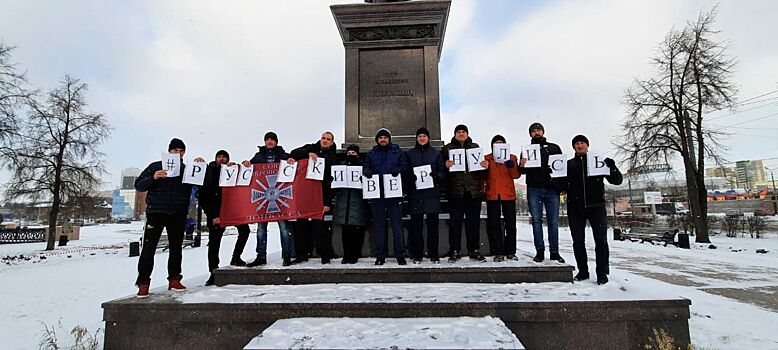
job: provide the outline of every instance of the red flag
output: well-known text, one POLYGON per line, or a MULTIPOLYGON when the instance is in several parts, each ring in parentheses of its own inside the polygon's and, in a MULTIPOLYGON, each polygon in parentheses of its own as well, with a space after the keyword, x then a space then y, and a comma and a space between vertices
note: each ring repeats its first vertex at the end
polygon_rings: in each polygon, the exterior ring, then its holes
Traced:
POLYGON ((279 169, 279 163, 255 164, 250 186, 222 187, 222 200, 220 216, 221 226, 230 226, 261 222, 266 222, 304 218, 323 219, 322 181, 306 179, 307 166, 308 160, 300 160, 298 166, 293 183, 276 183, 277 174, 279 169))

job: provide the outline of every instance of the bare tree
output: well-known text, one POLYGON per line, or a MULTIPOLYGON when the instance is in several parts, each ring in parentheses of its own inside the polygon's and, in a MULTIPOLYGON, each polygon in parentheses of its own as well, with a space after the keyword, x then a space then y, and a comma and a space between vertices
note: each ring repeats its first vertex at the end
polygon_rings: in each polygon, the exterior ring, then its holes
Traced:
POLYGON ((56 227, 60 210, 62 204, 92 191, 100 182, 100 175, 105 172, 102 159, 104 155, 97 148, 110 134, 111 128, 103 114, 86 112, 87 103, 86 99, 87 85, 70 76, 65 76, 58 87, 48 92, 44 97, 44 101, 39 101, 38 95, 27 100, 30 114, 20 130, 19 140, 13 149, 11 168, 13 176, 6 188, 5 192, 7 199, 24 198, 36 200, 42 199, 51 200, 51 208, 48 217, 49 235, 46 250, 54 249, 56 227))
POLYGON ((708 12, 701 12, 697 20, 687 24, 683 29, 672 29, 660 45, 656 56, 650 62, 656 69, 656 76, 645 80, 636 79, 631 87, 626 90, 624 103, 629 113, 621 125, 623 133, 615 143, 620 154, 628 159, 632 167, 659 162, 668 163, 673 156, 680 156, 683 162, 687 193, 696 234, 696 242, 708 243, 707 193, 704 181, 705 160, 709 158, 719 163, 718 152, 723 149, 719 141, 726 133, 703 124, 703 115, 711 111, 732 107, 737 90, 731 79, 736 60, 727 56, 728 43, 712 40, 718 32, 711 28, 715 20, 716 8, 708 12))
POLYGON ((30 94, 24 87, 26 81, 24 73, 18 71, 16 65, 11 58, 11 54, 15 48, 0 42, 0 155, 7 154, 10 150, 9 146, 14 143, 12 141, 18 129, 18 118, 17 114, 30 94))

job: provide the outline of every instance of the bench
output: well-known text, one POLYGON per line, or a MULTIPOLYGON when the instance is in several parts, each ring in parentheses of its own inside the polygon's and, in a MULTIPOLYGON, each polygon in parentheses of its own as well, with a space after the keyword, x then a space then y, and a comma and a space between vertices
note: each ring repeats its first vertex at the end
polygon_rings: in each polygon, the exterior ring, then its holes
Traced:
POLYGON ((0 243, 21 243, 42 242, 46 240, 46 228, 18 228, 16 229, 0 229, 0 243))
POLYGON ((627 232, 621 232, 621 241, 628 239, 632 241, 640 241, 640 243, 648 242, 652 244, 655 242, 664 243, 664 246, 670 245, 677 246, 678 244, 675 240, 675 236, 679 231, 678 229, 674 229, 658 227, 633 227, 627 232))

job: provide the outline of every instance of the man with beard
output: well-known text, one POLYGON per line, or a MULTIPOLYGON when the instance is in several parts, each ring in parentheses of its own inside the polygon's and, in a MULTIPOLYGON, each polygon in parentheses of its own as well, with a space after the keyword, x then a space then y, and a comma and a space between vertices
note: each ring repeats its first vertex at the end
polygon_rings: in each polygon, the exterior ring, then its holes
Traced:
MULTIPOLYGON (((342 241, 344 252, 341 264, 356 264, 361 256, 364 239, 365 226, 367 213, 366 204, 363 198, 361 189, 349 188, 342 188, 333 190, 335 199, 333 213, 333 224, 341 225, 342 241)), ((363 166, 359 156, 359 147, 354 144, 348 146, 345 161, 341 165, 354 166, 363 166)))
MULTIPOLYGON (((222 193, 219 181, 222 165, 226 165, 230 166, 234 164, 230 160, 228 152, 224 150, 219 150, 215 156, 215 160, 210 163, 206 169, 205 179, 202 187, 198 193, 198 197, 201 207, 206 215, 209 239, 208 244, 208 264, 211 275, 204 285, 208 286, 213 285, 214 281, 213 271, 219 267, 219 256, 220 244, 226 227, 221 225, 220 218, 220 214, 222 199, 222 193)), ((235 266, 246 266, 246 263, 241 259, 241 255, 247 242, 250 231, 248 224, 237 225, 238 236, 231 260, 230 265, 235 266)))
POLYGON ((605 206, 603 178, 613 185, 621 185, 623 177, 613 160, 605 157, 604 162, 610 170, 609 176, 589 176, 587 169, 589 141, 584 135, 578 135, 573 138, 572 143, 575 153, 575 157, 569 160, 567 167, 568 175, 565 179, 567 185, 568 199, 568 215, 573 244, 574 256, 579 270, 574 278, 578 281, 589 279, 588 260, 585 244, 585 231, 587 219, 592 229, 595 245, 597 284, 601 285, 608 282, 609 266, 609 251, 607 239, 607 215, 605 206))
MULTIPOLYGON (((447 170, 447 194, 450 218, 449 225, 449 243, 450 249, 448 253, 450 264, 460 259, 462 227, 464 222, 466 235, 466 241, 469 258, 475 261, 486 261, 478 250, 480 243, 480 215, 483 196, 481 189, 481 182, 485 171, 467 172, 452 172, 448 171, 454 164, 449 155, 449 151, 455 149, 465 149, 479 148, 480 146, 469 137, 469 131, 466 125, 458 125, 455 129, 455 134, 450 143, 444 146, 441 152, 442 159, 447 159, 445 163, 447 170)), ((482 167, 488 167, 489 163, 485 160, 480 163, 482 167)))
POLYGON ((424 252, 423 228, 426 214, 427 240, 427 248, 430 261, 434 263, 440 263, 438 250, 439 240, 439 229, 440 195, 438 187, 445 170, 439 151, 430 145, 429 131, 422 127, 416 131, 416 143, 415 147, 405 152, 408 166, 406 173, 409 180, 406 187, 409 191, 409 201, 411 218, 409 226, 409 250, 413 264, 421 263, 424 252), (419 190, 415 188, 416 177, 412 168, 429 165, 432 171, 430 175, 435 187, 419 190))
MULTIPOLYGON (((381 265, 385 264, 386 248, 386 221, 388 217, 392 231, 392 236, 394 255, 399 265, 406 265, 404 237, 402 221, 402 198, 385 198, 382 194, 381 198, 370 199, 374 222, 373 226, 375 250, 374 254, 376 258, 375 265, 381 265)), ((374 175, 380 176, 378 183, 382 193, 384 192, 383 184, 384 180, 383 175, 390 174, 396 177, 406 169, 406 163, 404 155, 398 144, 391 143, 391 132, 383 127, 377 133, 375 137, 376 144, 368 153, 363 168, 363 176, 369 179, 374 175)))
MULTIPOLYGON (((519 173, 526 174, 527 196, 529 212, 532 218, 533 237, 536 255, 533 259, 536 263, 544 261, 545 245, 543 238, 543 210, 545 206, 548 232, 550 259, 562 263, 566 261, 559 255, 558 238, 558 230, 560 199, 560 183, 556 180, 551 178, 551 169, 548 162, 549 155, 563 154, 560 147, 553 143, 548 142, 544 136, 544 128, 542 124, 535 122, 529 126, 529 133, 531 137, 531 143, 540 145, 541 166, 537 168, 525 168, 526 158, 521 157, 519 173)), ((507 258, 515 259, 515 255, 507 258)))
MULTIPOLYGON (((323 220, 315 219, 297 219, 293 234, 296 256, 294 263, 307 262, 312 252, 315 238, 316 251, 320 255, 322 264, 329 264, 331 259, 335 257, 332 246, 332 234, 329 227, 323 220)), ((324 180, 322 181, 323 213, 330 211, 332 200, 331 182, 332 178, 330 169, 336 153, 336 147, 334 143, 334 134, 328 131, 322 134, 320 140, 313 144, 308 144, 293 150, 287 163, 292 164, 298 160, 308 159, 315 162, 319 157, 325 158, 324 180)))
MULTIPOLYGON (((259 150, 250 161, 244 161, 243 165, 247 167, 253 164, 262 164, 279 162, 288 159, 289 155, 285 152, 282 146, 278 145, 278 138, 276 133, 272 132, 267 132, 264 137, 264 146, 259 147, 259 150)), ((282 254, 283 266, 290 266, 292 263, 292 257, 294 254, 294 246, 288 229, 289 225, 287 220, 278 220, 277 223, 280 233, 280 237, 282 249, 282 254)), ((267 264, 267 234, 268 222, 259 222, 257 230, 257 243, 256 250, 257 256, 255 260, 246 265, 249 267, 267 264)))

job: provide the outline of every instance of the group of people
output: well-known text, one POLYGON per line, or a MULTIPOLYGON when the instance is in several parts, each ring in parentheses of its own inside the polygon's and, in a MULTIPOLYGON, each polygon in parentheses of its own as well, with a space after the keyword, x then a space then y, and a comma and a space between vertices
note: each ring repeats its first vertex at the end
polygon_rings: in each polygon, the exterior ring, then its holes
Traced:
MULTIPOLYGON (((563 154, 559 146, 546 140, 544 126, 534 122, 529 128, 531 143, 540 145, 541 167, 525 167, 526 158, 513 155, 499 162, 494 154, 487 154, 480 163, 481 171, 450 171, 454 164, 448 154, 453 150, 479 148, 470 137, 468 126, 458 125, 450 142, 438 150, 430 144, 430 133, 425 127, 417 130, 415 147, 404 151, 393 142, 390 130, 380 128, 375 136, 376 144, 362 157, 358 145, 349 145, 344 159, 338 165, 362 166, 362 177, 370 179, 377 175, 381 189, 384 175, 401 176, 410 215, 408 226, 407 252, 413 264, 423 262, 425 250, 424 227, 426 226, 426 254, 431 263, 439 263, 442 256, 452 264, 461 259, 463 226, 468 259, 476 261, 486 261, 480 251, 480 216, 482 204, 486 200, 489 249, 494 261, 516 260, 516 195, 514 180, 526 175, 528 207, 532 218, 533 238, 536 251, 534 262, 542 262, 546 257, 543 231, 544 211, 548 229, 549 260, 565 263, 559 253, 558 232, 560 196, 567 193, 568 219, 573 240, 573 249, 578 270, 575 281, 590 279, 585 248, 585 229, 587 221, 592 228, 595 243, 597 284, 607 283, 608 267, 607 221, 603 180, 620 185, 623 177, 611 158, 604 160, 611 172, 605 176, 587 176, 588 139, 582 135, 575 136, 571 142, 576 155, 567 162, 567 177, 554 178, 548 160, 550 155, 563 154), (447 198, 449 218, 448 251, 441 256, 439 250, 439 217, 443 192, 447 198), (414 168, 429 166, 434 187, 416 190, 414 168)), ((361 256, 369 211, 372 212, 373 250, 376 265, 385 265, 387 253, 387 220, 391 231, 393 255, 399 265, 406 265, 406 241, 403 229, 402 197, 364 200, 360 188, 332 188, 331 166, 337 161, 334 133, 324 132, 319 141, 295 149, 288 153, 278 144, 278 135, 269 131, 264 138, 264 143, 252 159, 243 161, 243 165, 325 159, 325 176, 321 184, 324 213, 332 213, 332 224, 341 226, 343 245, 342 264, 354 264, 361 256)), ((150 164, 135 181, 136 191, 147 191, 146 223, 136 283, 139 288, 138 297, 148 297, 155 250, 163 229, 167 229, 169 245, 168 272, 169 290, 182 291, 187 289, 181 283, 181 248, 192 185, 182 182, 182 176, 167 177, 160 161, 150 164)), ((299 219, 292 221, 276 221, 280 231, 283 266, 309 261, 315 249, 324 265, 337 256, 332 247, 332 233, 328 223, 321 219, 299 219)), ((204 182, 197 194, 206 217, 209 232, 208 263, 210 272, 218 268, 220 243, 225 229, 219 218, 222 198, 219 180, 221 165, 233 165, 227 151, 219 150, 207 168, 204 182)), ((250 232, 248 224, 237 226, 238 234, 230 265, 251 267, 267 264, 267 223, 259 223, 257 231, 256 259, 247 263, 240 259, 250 232)), ((182 140, 173 138, 168 147, 169 153, 183 156, 186 148, 182 140)), ((502 135, 494 135, 491 145, 508 142, 502 135)), ((214 284, 212 274, 206 284, 214 284)))

